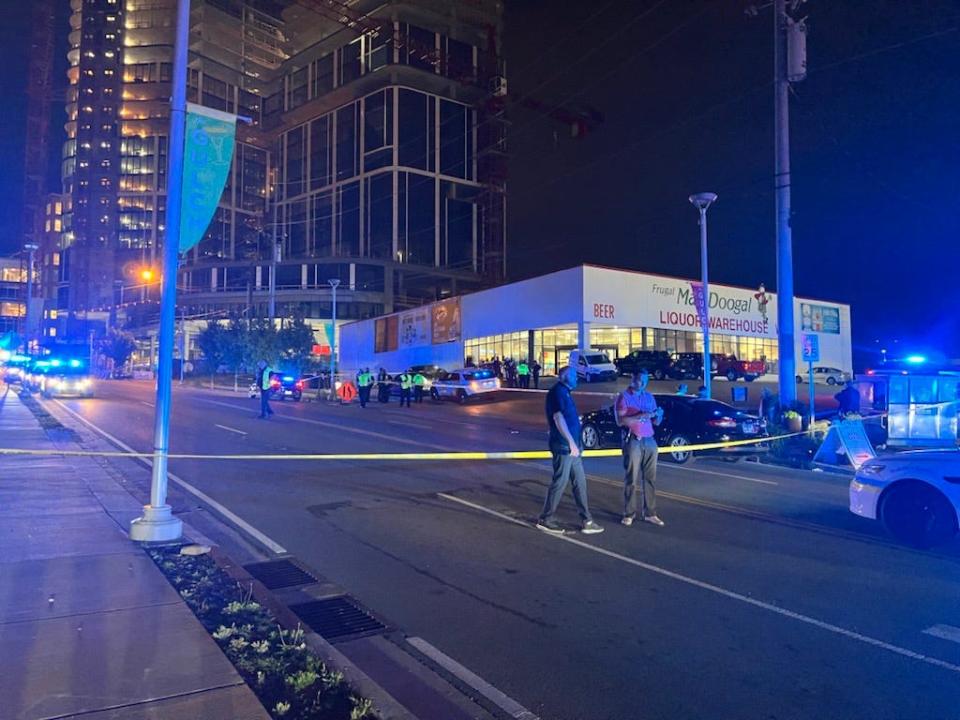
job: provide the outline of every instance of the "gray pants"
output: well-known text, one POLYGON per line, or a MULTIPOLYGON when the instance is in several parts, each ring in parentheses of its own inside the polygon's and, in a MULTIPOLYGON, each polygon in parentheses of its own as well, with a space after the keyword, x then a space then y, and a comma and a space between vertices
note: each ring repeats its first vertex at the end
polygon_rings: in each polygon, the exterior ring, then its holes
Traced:
POLYGON ((632 435, 623 448, 623 458, 625 471, 624 484, 624 517, 635 517, 637 513, 637 484, 641 483, 640 491, 642 499, 641 507, 643 516, 656 516, 656 494, 655 485, 657 465, 657 445, 653 438, 637 438, 632 435))
POLYGON ((586 480, 581 457, 574 457, 570 455, 552 451, 552 457, 553 475, 539 520, 544 523, 552 522, 568 482, 572 481, 572 492, 581 519, 584 523, 592 519, 588 508, 586 480))

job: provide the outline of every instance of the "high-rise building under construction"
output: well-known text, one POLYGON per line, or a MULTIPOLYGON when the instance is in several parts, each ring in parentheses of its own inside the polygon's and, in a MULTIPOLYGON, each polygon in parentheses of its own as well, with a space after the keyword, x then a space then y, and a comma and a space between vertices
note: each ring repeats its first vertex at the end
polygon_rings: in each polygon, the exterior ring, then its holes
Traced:
MULTIPOLYGON (((340 279, 339 318, 367 317, 502 280, 506 273, 504 139, 501 99, 506 83, 499 53, 503 4, 498 0, 387 0, 192 0, 188 100, 241 116, 232 168, 221 202, 202 242, 181 261, 179 302, 193 314, 222 311, 266 316, 273 274, 277 315, 330 316, 330 278, 340 279)), ((121 300, 156 298, 156 287, 142 282, 144 268, 159 268, 164 229, 175 0, 71 0, 66 141, 63 153, 63 224, 58 316, 64 324, 110 312, 121 300)))

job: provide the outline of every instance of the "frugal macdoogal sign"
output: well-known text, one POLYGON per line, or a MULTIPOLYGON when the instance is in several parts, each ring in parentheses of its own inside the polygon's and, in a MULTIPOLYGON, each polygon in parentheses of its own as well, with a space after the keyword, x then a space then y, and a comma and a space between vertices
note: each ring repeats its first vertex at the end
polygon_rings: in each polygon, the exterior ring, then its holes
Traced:
MULTIPOLYGON (((699 332, 702 326, 693 282, 683 280, 623 273, 623 279, 606 277, 602 287, 592 289, 588 280, 585 311, 586 319, 599 324, 614 324, 621 327, 650 327, 699 332)), ((776 299, 760 287, 757 291, 710 284, 707 315, 711 332, 729 335, 775 338, 776 299)))

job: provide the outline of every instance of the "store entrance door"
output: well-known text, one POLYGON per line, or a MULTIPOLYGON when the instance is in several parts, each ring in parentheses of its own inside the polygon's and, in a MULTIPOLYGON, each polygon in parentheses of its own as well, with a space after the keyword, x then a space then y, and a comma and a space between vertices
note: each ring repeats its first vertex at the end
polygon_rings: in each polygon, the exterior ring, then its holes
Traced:
POLYGON ((552 356, 553 365, 548 372, 547 367, 544 367, 544 374, 556 375, 559 369, 569 364, 569 358, 570 352, 577 349, 577 345, 570 345, 566 346, 555 346, 552 353, 545 352, 545 366, 549 366, 549 361, 552 356))

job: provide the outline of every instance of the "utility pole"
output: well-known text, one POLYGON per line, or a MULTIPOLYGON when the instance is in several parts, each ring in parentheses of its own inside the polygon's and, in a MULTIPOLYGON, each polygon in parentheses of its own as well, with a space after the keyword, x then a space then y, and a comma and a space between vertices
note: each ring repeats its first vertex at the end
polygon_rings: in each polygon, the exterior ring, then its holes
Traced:
MULTIPOLYGON (((790 83, 802 80, 806 73, 805 40, 805 26, 803 21, 796 21, 787 14, 787 0, 774 0, 775 176, 776 237, 777 241, 777 315, 779 400, 782 407, 787 408, 797 400, 795 351, 793 262, 792 255, 790 147, 789 122, 789 97, 790 83)), ((800 4, 800 0, 790 0, 792 10, 800 4)))
POLYGON ((172 393, 173 353, 176 319, 176 294, 181 224, 186 125, 187 66, 190 18, 190 0, 178 0, 173 63, 173 74, 169 142, 169 165, 167 177, 167 233, 163 250, 163 268, 161 282, 161 307, 159 331, 159 352, 150 504, 144 507, 142 516, 131 522, 130 537, 136 541, 172 541, 182 537, 182 520, 173 516, 171 507, 167 503, 167 477, 172 393))
POLYGON ((340 278, 329 278, 328 282, 332 290, 332 312, 331 347, 330 372, 331 372, 331 401, 335 400, 336 396, 336 354, 337 350, 336 343, 337 296, 337 289, 340 283, 340 278))
POLYGON ((703 300, 703 307, 698 309, 702 315, 701 319, 703 338, 703 356, 704 390, 705 398, 711 398, 712 376, 712 359, 710 349, 709 310, 710 300, 708 278, 707 225, 707 211, 710 205, 717 200, 717 194, 710 192, 705 192, 692 195, 688 199, 699 211, 699 217, 701 252, 701 281, 703 300))
POLYGON ((271 262, 269 270, 269 291, 268 314, 271 327, 273 326, 275 319, 276 311, 276 274, 279 251, 278 240, 277 205, 276 198, 274 198, 273 213, 273 230, 271 250, 271 262))

